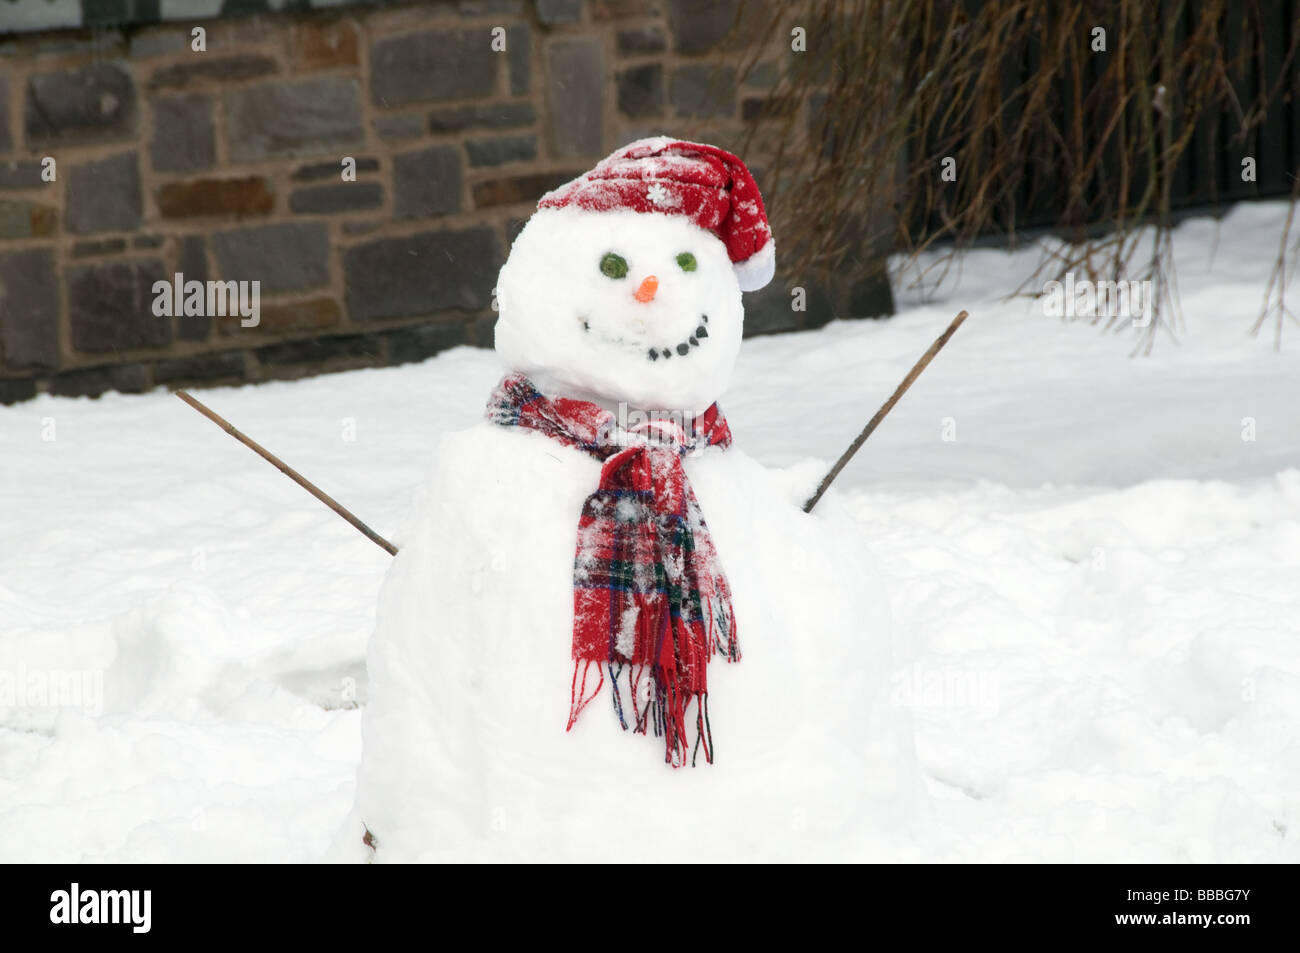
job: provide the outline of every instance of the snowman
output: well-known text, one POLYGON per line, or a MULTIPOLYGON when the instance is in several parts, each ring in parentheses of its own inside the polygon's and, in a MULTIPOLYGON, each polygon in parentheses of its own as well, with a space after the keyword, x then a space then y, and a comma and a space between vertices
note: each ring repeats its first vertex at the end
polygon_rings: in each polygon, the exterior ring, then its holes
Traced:
POLYGON ((370 685, 355 805, 336 846, 341 857, 387 861, 600 861, 869 859, 905 818, 916 784, 910 732, 889 692, 889 613, 859 535, 831 495, 812 516, 801 511, 809 474, 768 470, 744 453, 719 406, 742 344, 742 291, 759 289, 774 276, 774 245, 757 185, 740 159, 714 146, 654 137, 625 146, 586 174, 543 197, 500 272, 495 346, 505 368, 480 426, 444 437, 405 539, 382 588, 368 659, 370 685))

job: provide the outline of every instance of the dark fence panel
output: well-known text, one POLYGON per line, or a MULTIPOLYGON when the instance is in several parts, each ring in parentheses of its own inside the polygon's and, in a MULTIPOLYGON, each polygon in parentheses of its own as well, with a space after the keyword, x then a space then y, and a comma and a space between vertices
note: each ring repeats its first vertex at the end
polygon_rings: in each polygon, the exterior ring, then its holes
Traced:
MULTIPOLYGON (((1196 125, 1190 143, 1171 173, 1170 208, 1174 212, 1228 205, 1237 201, 1289 197, 1300 165, 1300 61, 1286 62, 1287 47, 1300 14, 1300 0, 1247 0, 1230 6, 1221 25, 1226 38, 1229 79, 1237 101, 1207 113, 1196 125), (1273 91, 1271 105, 1260 121, 1246 130, 1244 111, 1265 91, 1273 91), (1255 181, 1242 180, 1242 159, 1255 159, 1255 181)), ((1117 141, 1110 141, 1079 196, 1070 197, 1070 173, 1051 148, 1031 149, 1019 158, 1021 180, 998 212, 992 233, 1104 223, 1106 196, 1115 194, 1123 180, 1130 198, 1141 195, 1151 176, 1145 161, 1123 170, 1117 141)), ((1065 75, 1052 92, 1054 123, 1068 141, 1072 130, 1081 129, 1083 142, 1089 147, 1100 141, 1120 104, 1100 97, 1097 83, 1115 50, 1117 23, 1108 23, 1110 52, 1083 61, 1080 76, 1065 75)), ((1023 110, 1023 86, 1037 74, 1045 56, 1052 55, 1043 42, 1049 23, 1030 30, 1018 49, 1005 49, 1002 68, 1005 108, 1002 119, 1005 130, 1014 128, 1023 110)), ((1191 0, 1180 7, 1174 0, 1159 0, 1159 31, 1172 37, 1179 54, 1209 5, 1205 0, 1191 0)), ((1129 142, 1143 138, 1143 121, 1137 109, 1130 107, 1121 118, 1129 142)), ((943 216, 936 211, 916 230, 931 232, 942 229, 943 216)), ((1152 41, 1151 84, 1158 82, 1159 66, 1152 41)), ((1115 11, 1113 3, 1097 9, 1097 23, 1106 23, 1100 8, 1115 11)), ((998 142, 985 140, 980 149, 997 148, 998 142)), ((937 141, 943 132, 935 128, 926 132, 937 141)), ((1170 89, 1174 102, 1182 93, 1170 89)), ((1175 138, 1186 130, 1173 129, 1175 138)))

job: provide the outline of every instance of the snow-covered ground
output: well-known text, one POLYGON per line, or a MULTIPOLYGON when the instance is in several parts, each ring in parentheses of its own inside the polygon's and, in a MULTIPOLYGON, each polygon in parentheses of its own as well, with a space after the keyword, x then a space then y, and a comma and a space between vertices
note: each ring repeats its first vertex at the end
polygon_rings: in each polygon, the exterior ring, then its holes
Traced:
MULTIPOLYGON (((1188 221, 1175 235, 1185 327, 1179 344, 1161 339, 1152 358, 1129 358, 1133 339, 1045 316, 1038 301, 1002 298, 1033 268, 1034 252, 968 254, 959 277, 923 303, 903 292, 903 312, 889 321, 836 323, 821 331, 746 341, 726 408, 739 445, 770 467, 796 467, 811 486, 959 307, 973 315, 837 483, 892 592, 896 662, 892 694, 913 711, 929 797, 881 859, 1300 861, 1300 328, 1292 326, 1281 354, 1246 332, 1259 306, 1285 208, 1272 204, 1237 208, 1223 223, 1188 221)), ((88 400, 45 397, 0 411, 0 861, 311 860, 322 856, 350 807, 366 689, 363 654, 388 556, 174 397, 162 392, 88 400)), ((499 373, 494 354, 462 348, 420 365, 200 393, 201 397, 397 542, 439 433, 475 422, 499 373)))

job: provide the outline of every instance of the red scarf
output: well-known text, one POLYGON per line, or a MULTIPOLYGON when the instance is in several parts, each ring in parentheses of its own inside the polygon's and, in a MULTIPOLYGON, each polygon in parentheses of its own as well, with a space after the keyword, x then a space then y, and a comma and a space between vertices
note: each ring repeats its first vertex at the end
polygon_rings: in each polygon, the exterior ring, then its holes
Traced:
POLYGON ((614 710, 622 726, 644 734, 650 727, 665 740, 665 760, 676 767, 694 760, 701 746, 709 763, 714 758, 708 720, 706 667, 714 651, 733 661, 740 659, 729 587, 682 462, 684 455, 712 446, 730 446, 731 432, 716 403, 691 423, 692 433, 672 421, 654 419, 634 428, 620 429, 615 415, 590 402, 542 396, 525 376, 514 373, 501 381, 488 403, 488 419, 503 426, 522 426, 587 453, 603 462, 598 489, 585 500, 578 523, 574 579, 573 675, 568 729, 603 686, 608 671, 614 710), (687 710, 695 703, 696 734, 693 752, 686 733, 687 710), (589 692, 588 685, 593 664, 600 681, 589 692), (626 708, 619 683, 624 675, 628 694, 626 708))

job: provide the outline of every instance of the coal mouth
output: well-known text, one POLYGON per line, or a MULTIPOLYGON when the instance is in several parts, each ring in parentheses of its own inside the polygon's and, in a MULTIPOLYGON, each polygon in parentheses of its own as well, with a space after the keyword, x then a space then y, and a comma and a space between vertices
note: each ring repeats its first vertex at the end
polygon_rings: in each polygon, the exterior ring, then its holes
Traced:
MULTIPOLYGON (((707 328, 709 317, 702 313, 698 327, 685 339, 670 347, 651 347, 647 349, 647 359, 651 361, 668 360, 675 356, 682 357, 689 355, 692 349, 700 346, 702 341, 709 336, 707 328)), ((606 337, 607 340, 620 345, 630 343, 620 339, 606 337)), ((590 323, 584 319, 583 324, 584 331, 591 332, 590 323)))

